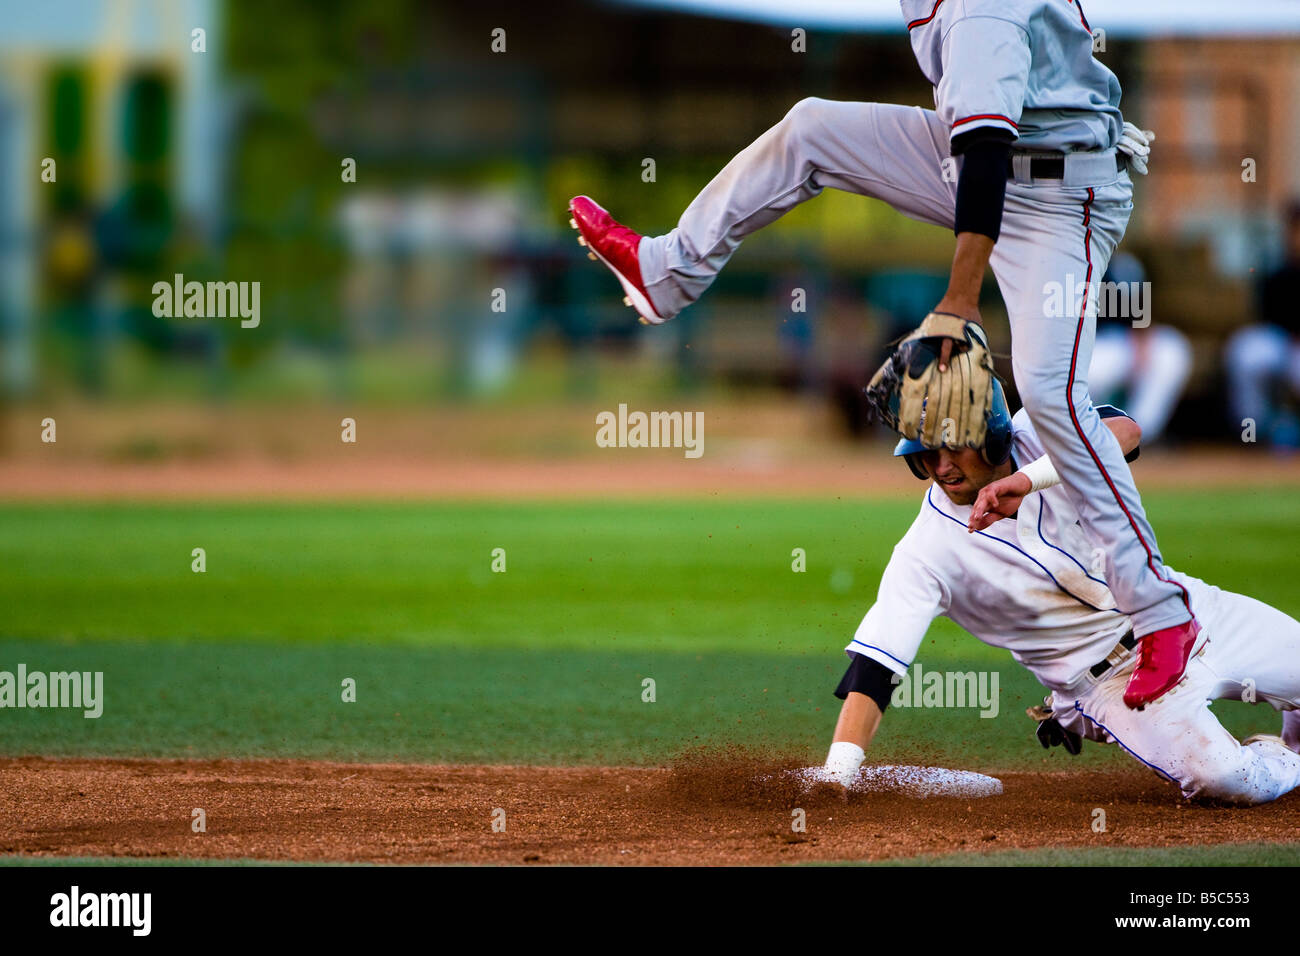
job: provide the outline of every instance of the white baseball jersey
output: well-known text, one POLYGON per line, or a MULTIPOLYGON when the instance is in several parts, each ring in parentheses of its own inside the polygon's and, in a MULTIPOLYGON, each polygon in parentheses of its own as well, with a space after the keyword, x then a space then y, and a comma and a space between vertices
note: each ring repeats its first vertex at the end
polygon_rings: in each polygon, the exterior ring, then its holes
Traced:
MULTIPOLYGON (((1060 485, 1025 497, 1016 517, 1001 519, 984 532, 968 533, 969 506, 954 505, 936 484, 929 485, 916 521, 896 546, 881 581, 878 598, 845 651, 865 655, 902 676, 912 661, 933 618, 943 614, 987 644, 1006 649, 1051 691, 1053 714, 1063 727, 1095 741, 1117 744, 1143 765, 1179 786, 1185 795, 1252 803, 1270 801, 1300 785, 1300 754, 1269 741, 1243 746, 1223 727, 1206 703, 1215 699, 1259 701, 1288 712, 1282 730, 1296 748, 1300 740, 1300 622, 1259 601, 1171 571, 1188 592, 1203 631, 1182 683, 1140 712, 1129 709, 1121 699, 1137 658, 1130 654, 1097 679, 1088 670, 1109 655, 1130 625, 1100 575, 1074 510, 1060 485)), ((1013 417, 1013 457, 1026 464, 1042 454, 1042 447, 1023 410, 1013 417)))
MULTIPOLYGON (((902 675, 911 664, 934 617, 947 616, 984 643, 1006 649, 1048 688, 1063 689, 1076 685, 1090 666, 1105 658, 1132 626, 1106 585, 1100 570, 1102 563, 1087 540, 1074 510, 1060 485, 1026 497, 1016 517, 999 521, 983 532, 968 533, 971 507, 954 505, 935 483, 928 487, 917 518, 895 548, 883 576, 875 605, 869 610, 846 650, 869 656, 902 675)), ((1023 409, 1013 417, 1013 457, 1024 465, 1045 453, 1023 409)), ((1183 578, 1191 588, 1202 583, 1183 578)))
POLYGON ((1077 0, 900 0, 911 43, 920 68, 934 88, 936 111, 954 136, 981 127, 1001 128, 1017 136, 1016 148, 1062 151, 1103 150, 1116 146, 1124 123, 1119 108, 1121 92, 1117 77, 1093 55, 1093 33, 1077 0))

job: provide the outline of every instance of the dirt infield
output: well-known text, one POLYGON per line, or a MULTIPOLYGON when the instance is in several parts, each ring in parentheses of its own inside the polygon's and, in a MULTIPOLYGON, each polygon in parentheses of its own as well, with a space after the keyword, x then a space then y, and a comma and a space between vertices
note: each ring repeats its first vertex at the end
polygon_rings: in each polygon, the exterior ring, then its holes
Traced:
MULTIPOLYGON (((370 459, 350 462, 239 460, 208 463, 172 462, 150 464, 79 461, 64 462, 0 461, 0 500, 124 500, 128 501, 400 499, 487 500, 620 499, 763 495, 779 496, 914 497, 921 486, 886 449, 869 447, 795 460, 734 451, 703 463, 659 457, 637 460, 628 453, 603 459, 551 460, 492 459, 427 461, 394 459, 370 459)), ((1165 451, 1151 454, 1135 472, 1144 489, 1202 489, 1237 493, 1244 487, 1294 486, 1300 482, 1300 461, 1199 448, 1177 454, 1165 451)))
POLYGON ((1259 808, 1237 809, 1182 805, 1172 787, 1140 771, 1116 773, 1005 773, 1003 796, 981 799, 915 798, 886 794, 855 795, 846 802, 831 795, 798 793, 790 784, 761 782, 780 763, 699 756, 668 769, 388 765, 346 764, 284 760, 218 761, 0 758, 0 854, 410 863, 561 864, 766 864, 835 859, 872 860, 954 852, 1047 847, 1147 847, 1300 840, 1300 793, 1259 808), (792 809, 806 812, 806 833, 792 831, 792 809), (206 814, 206 833, 192 831, 195 808, 206 814), (1097 807, 1106 812, 1106 832, 1091 829, 1097 807), (505 831, 493 832, 494 810, 504 810, 505 831))
MULTIPOLYGON (((824 406, 814 403, 770 399, 706 403, 702 408, 708 422, 706 452, 698 459, 685 458, 682 449, 598 448, 594 443, 595 406, 558 405, 493 408, 328 408, 320 406, 216 406, 185 404, 101 407, 85 404, 0 409, 0 500, 170 500, 471 499, 524 500, 758 495, 820 497, 917 496, 920 485, 891 453, 892 441, 851 442, 836 431, 824 406), (345 414, 362 424, 356 445, 341 443, 338 425, 345 414), (58 442, 45 445, 34 426, 48 416, 58 419, 58 442)), ((1277 457, 1258 444, 1146 448, 1133 469, 1141 488, 1225 489, 1236 494, 1243 487, 1294 486, 1300 482, 1300 456, 1277 457)))

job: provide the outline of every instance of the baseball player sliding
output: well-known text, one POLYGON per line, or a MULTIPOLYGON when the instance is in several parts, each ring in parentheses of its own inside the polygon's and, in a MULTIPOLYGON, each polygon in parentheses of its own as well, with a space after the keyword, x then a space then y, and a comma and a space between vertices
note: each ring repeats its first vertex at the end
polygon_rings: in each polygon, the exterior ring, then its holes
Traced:
MULTIPOLYGON (((930 480, 916 520, 895 547, 882 578, 877 599, 846 648, 851 663, 835 694, 844 701, 821 778, 848 786, 855 778, 899 678, 905 675, 933 618, 945 615, 988 645, 1005 648, 1051 692, 1042 708, 1033 708, 1043 746, 1059 744, 1078 754, 1083 738, 1118 744, 1137 761, 1179 786, 1185 796, 1254 804, 1275 799, 1300 785, 1300 622, 1267 605, 1166 568, 1166 573, 1187 591, 1192 609, 1205 625, 1185 674, 1172 690, 1138 714, 1121 700, 1135 666, 1133 617, 1118 608, 1114 593, 1092 569, 1092 545, 1026 411, 1008 419, 1000 385, 996 387, 984 446, 926 449, 919 441, 903 439, 895 450, 919 477, 930 480), (1238 744, 1207 707, 1213 698, 1266 702, 1284 711, 1281 736, 1258 735, 1238 744)), ((1095 411, 1123 454, 1137 452, 1139 425, 1108 405, 1095 411)))
POLYGON ((571 221, 591 255, 613 271, 642 321, 655 324, 668 320, 702 295, 745 237, 829 187, 883 200, 906 216, 955 231, 956 247, 947 291, 917 333, 932 346, 922 368, 883 370, 872 383, 889 424, 933 450, 943 444, 980 448, 994 383, 979 321, 978 294, 986 267, 992 266, 1008 311, 1013 343, 1013 371, 1024 406, 1091 546, 1101 550, 1109 593, 1138 636, 1138 655, 1122 699, 1136 709, 1166 694, 1183 674, 1200 633, 1187 583, 1165 567, 1121 448, 1090 402, 1086 378, 1095 331, 1096 285, 1124 232, 1132 209, 1130 169, 1145 174, 1151 136, 1122 120, 1119 81, 1092 53, 1092 31, 1077 0, 900 0, 911 43, 921 69, 934 87, 935 110, 885 104, 806 99, 738 155, 701 191, 667 235, 643 236, 620 224, 585 195, 570 200, 571 221), (1074 314, 1052 314, 1060 292, 1084 287, 1083 304, 1074 314))

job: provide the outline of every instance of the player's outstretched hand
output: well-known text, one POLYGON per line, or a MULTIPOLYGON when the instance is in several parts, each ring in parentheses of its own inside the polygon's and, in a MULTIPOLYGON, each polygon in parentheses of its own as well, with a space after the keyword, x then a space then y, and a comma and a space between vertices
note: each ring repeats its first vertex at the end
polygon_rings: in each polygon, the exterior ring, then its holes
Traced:
POLYGON ((1025 496, 1030 493, 1031 485, 1029 477, 1022 472, 1018 471, 1009 476, 993 481, 981 489, 972 508, 968 528, 969 532, 984 530, 1000 519, 1015 514, 1025 496))

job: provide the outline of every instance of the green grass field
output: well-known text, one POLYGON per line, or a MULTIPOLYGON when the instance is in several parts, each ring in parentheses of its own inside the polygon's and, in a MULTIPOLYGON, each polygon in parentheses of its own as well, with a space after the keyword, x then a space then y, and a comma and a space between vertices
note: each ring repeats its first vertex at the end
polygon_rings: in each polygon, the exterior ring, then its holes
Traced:
MULTIPOLYGON (((830 694, 845 664, 841 651, 870 602, 891 546, 915 515, 915 501, 754 501, 616 504, 37 505, 0 506, 0 669, 104 671, 105 707, 99 720, 57 710, 0 710, 0 753, 15 755, 297 756, 372 761, 643 764, 661 762, 690 747, 735 742, 820 759, 839 703, 830 694), (206 549, 207 572, 191 572, 191 550, 206 549), (807 572, 791 572, 793 548, 807 551, 807 572), (506 551, 506 573, 490 571, 493 548, 506 551), (356 703, 341 701, 345 678, 356 680, 356 703), (656 702, 641 700, 646 677, 655 680, 656 702)), ((1150 495, 1148 506, 1170 565, 1299 614, 1300 504, 1284 490, 1236 496, 1189 493, 1150 495)), ((953 765, 997 769, 1065 766, 1066 754, 1040 750, 1022 709, 1042 696, 1036 683, 1008 658, 940 620, 919 657, 926 668, 999 672, 999 716, 982 720, 975 710, 892 709, 875 752, 885 758, 915 751, 951 753, 953 765)), ((1219 704, 1216 708, 1234 731, 1277 730, 1272 710, 1219 704)), ((1093 745, 1068 766, 1125 765, 1123 755, 1093 745)))

